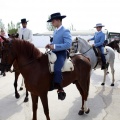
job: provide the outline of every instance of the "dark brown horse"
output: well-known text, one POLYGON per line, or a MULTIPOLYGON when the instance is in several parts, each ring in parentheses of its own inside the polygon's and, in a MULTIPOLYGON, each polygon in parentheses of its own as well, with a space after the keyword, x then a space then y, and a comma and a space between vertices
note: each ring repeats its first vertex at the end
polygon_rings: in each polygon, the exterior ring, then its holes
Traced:
MULTIPOLYGON (((45 115, 47 120, 50 120, 49 114, 48 101, 47 95, 53 78, 53 73, 52 75, 49 71, 48 59, 48 55, 41 52, 36 48, 35 49, 34 45, 26 41, 20 40, 14 40, 8 41, 5 39, 3 40, 5 40, 2 47, 3 47, 2 52, 2 61, 1 61, 4 66, 6 70, 10 70, 10 68, 14 61, 16 60, 18 64, 20 72, 24 78, 26 88, 31 92, 33 108, 33 120, 37 120, 37 115, 38 97, 40 97, 43 105, 45 115)), ((86 104, 88 95, 89 93, 90 73, 91 68, 89 60, 85 57, 80 55, 75 55, 77 56, 72 57, 72 61, 74 65, 75 70, 71 72, 64 72, 63 75, 63 80, 62 84, 64 88, 65 87, 72 83, 76 84, 76 86, 78 89, 82 97, 82 106, 80 112, 79 110, 79 115, 82 115, 85 111, 85 113, 89 113, 89 108, 87 108, 86 104)), ((73 93, 75 92, 73 91, 72 91, 73 93)))
MULTIPOLYGON (((15 98, 18 98, 16 99, 20 98, 20 95, 17 88, 18 84, 17 86, 18 80, 18 78, 20 74, 20 72, 16 59, 13 64, 13 71, 11 69, 11 73, 12 72, 14 72, 15 76, 14 84, 15 94, 15 98)), ((8 34, 9 38, 8 37, 9 41, 11 39, 15 40, 19 38, 17 37, 20 35, 16 34, 8 34)), ((4 77, 6 75, 5 72, 5 70, 1 64, 0 62, 0 67, 1 73, 4 77)), ((24 101, 24 102, 28 102, 29 98, 28 100, 28 94, 29 96, 27 89, 26 90, 26 95, 24 101)), ((21 90, 23 90, 23 82, 24 82, 22 79, 22 83, 20 89, 21 90)))

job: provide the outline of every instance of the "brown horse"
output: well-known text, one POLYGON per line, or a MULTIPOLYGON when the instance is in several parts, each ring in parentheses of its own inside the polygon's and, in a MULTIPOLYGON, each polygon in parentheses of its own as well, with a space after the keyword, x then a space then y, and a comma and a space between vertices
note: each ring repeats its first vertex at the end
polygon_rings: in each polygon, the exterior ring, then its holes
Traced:
MULTIPOLYGON (((43 105, 45 115, 47 120, 50 120, 49 114, 48 101, 47 95, 53 78, 53 74, 49 72, 49 68, 48 55, 41 52, 36 48, 35 49, 34 45, 26 41, 20 40, 14 40, 8 41, 5 39, 3 40, 5 40, 2 47, 3 48, 2 53, 2 61, 1 61, 4 66, 6 70, 10 70, 10 68, 16 58, 16 62, 17 61, 20 71, 20 72, 24 78, 26 88, 31 92, 33 108, 33 120, 37 120, 37 115, 38 97, 40 97, 43 105)), ((63 80, 62 84, 64 88, 65 87, 72 83, 76 84, 76 86, 80 93, 82 97, 82 106, 80 112, 79 110, 79 115, 85 114, 84 113, 84 112, 88 114, 89 112, 89 108, 87 108, 86 104, 89 91, 90 76, 90 72, 91 68, 89 60, 85 57, 80 55, 72 57, 72 61, 74 65, 74 71, 68 72, 64 72, 63 75, 63 80)))
MULTIPOLYGON (((14 71, 15 76, 14 85, 15 93, 15 97, 16 99, 20 98, 20 95, 17 88, 18 85, 17 85, 19 74, 20 76, 20 72, 16 59, 13 64, 13 71, 11 70, 13 73, 14 71)), ((18 33, 16 34, 8 34, 9 38, 8 37, 9 41, 11 39, 15 40, 18 39, 19 34, 18 33)), ((7 75, 5 74, 5 70, 1 64, 0 62, 0 66, 1 74, 3 74, 3 76, 7 75)), ((28 102, 29 98, 28 100, 28 94, 29 96, 27 89, 26 90, 26 95, 24 99, 24 102, 28 102)), ((20 89, 21 90, 23 90, 23 82, 24 82, 22 79, 22 83, 20 89)), ((1 54, 1 53, 0 52, 0 54, 1 54)))

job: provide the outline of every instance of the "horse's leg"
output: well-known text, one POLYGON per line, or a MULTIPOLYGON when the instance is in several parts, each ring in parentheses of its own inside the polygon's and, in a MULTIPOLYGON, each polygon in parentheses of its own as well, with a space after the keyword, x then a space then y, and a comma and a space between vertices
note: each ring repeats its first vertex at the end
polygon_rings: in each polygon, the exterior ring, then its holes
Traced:
POLYGON ((114 86, 115 79, 114 78, 114 71, 115 73, 114 67, 114 63, 111 64, 110 62, 110 66, 112 75, 112 81, 111 86, 114 86))
POLYGON ((35 95, 31 93, 32 101, 32 105, 33 115, 33 119, 31 120, 37 120, 37 114, 38 102, 38 96, 35 95))
POLYGON ((26 88, 26 96, 24 100, 24 102, 28 102, 29 98, 28 97, 29 94, 26 88))
POLYGON ((22 78, 22 82, 21 85, 20 90, 23 90, 24 78, 22 78))
POLYGON ((17 85, 18 77, 20 73, 19 72, 15 72, 15 79, 14 83, 15 93, 15 97, 18 99, 20 96, 17 90, 17 85))
POLYGON ((80 82, 75 81, 77 82, 75 83, 77 88, 79 91, 82 97, 82 105, 81 109, 78 114, 81 115, 85 114, 84 113, 84 111, 87 115, 90 111, 90 110, 87 106, 87 101, 88 93, 86 94, 82 89, 79 83, 80 82))
POLYGON ((46 119, 49 120, 50 120, 49 113, 48 102, 47 93, 43 93, 45 94, 40 95, 41 100, 44 110, 45 116, 46 114, 46 119))
POLYGON ((107 69, 104 69, 104 74, 103 83, 102 81, 101 85, 105 85, 106 75, 107 69))

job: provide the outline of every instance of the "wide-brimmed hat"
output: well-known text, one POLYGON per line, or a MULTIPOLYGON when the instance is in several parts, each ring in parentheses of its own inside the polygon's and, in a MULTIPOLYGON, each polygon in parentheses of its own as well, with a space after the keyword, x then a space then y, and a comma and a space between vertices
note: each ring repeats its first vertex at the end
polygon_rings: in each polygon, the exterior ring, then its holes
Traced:
POLYGON ((29 21, 27 20, 24 18, 25 19, 21 19, 21 23, 27 23, 29 21))
POLYGON ((46 22, 50 22, 54 19, 60 19, 58 18, 62 19, 66 17, 66 15, 64 15, 60 16, 62 15, 58 12, 59 13, 54 13, 50 15, 50 19, 46 22))
POLYGON ((102 27, 106 27, 100 23, 96 24, 97 25, 93 28, 102 27))

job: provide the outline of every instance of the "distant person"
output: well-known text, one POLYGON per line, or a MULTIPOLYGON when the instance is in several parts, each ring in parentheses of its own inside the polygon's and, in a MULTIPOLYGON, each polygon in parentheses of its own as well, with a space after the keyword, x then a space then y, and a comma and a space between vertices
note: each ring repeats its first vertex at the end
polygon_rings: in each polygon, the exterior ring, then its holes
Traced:
POLYGON ((59 13, 52 13, 50 19, 46 22, 51 22, 52 24, 56 29, 54 32, 53 36, 53 40, 51 40, 51 44, 46 45, 46 48, 48 48, 53 51, 56 55, 57 56, 57 60, 55 61, 54 68, 54 74, 53 83, 54 81, 53 85, 52 85, 50 90, 53 90, 54 89, 54 85, 57 86, 58 90, 58 99, 63 100, 65 99, 66 94, 63 89, 62 85, 63 75, 62 77, 62 72, 61 70, 63 66, 67 56, 67 48, 68 50, 71 46, 72 42, 71 34, 69 30, 65 28, 62 24, 62 19, 66 17, 64 14, 63 16, 59 13))
POLYGON ((95 33, 94 37, 88 40, 88 42, 92 40, 94 40, 94 44, 91 46, 98 48, 101 52, 102 65, 102 69, 106 69, 107 65, 106 64, 106 59, 104 53, 104 47, 105 35, 102 31, 102 27, 103 27, 105 26, 100 23, 99 23, 95 25, 97 26, 93 27, 96 28, 97 32, 95 33))
POLYGON ((31 30, 27 28, 27 23, 28 21, 24 18, 25 19, 21 19, 22 28, 21 28, 18 30, 19 38, 27 41, 32 42, 32 36, 33 38, 32 31, 31 30))
MULTIPOLYGON (((8 37, 5 32, 3 28, 2 30, 1 28, 0 35, 6 38, 8 38, 8 37)), ((3 40, 0 36, 0 42, 3 42, 3 40)))

